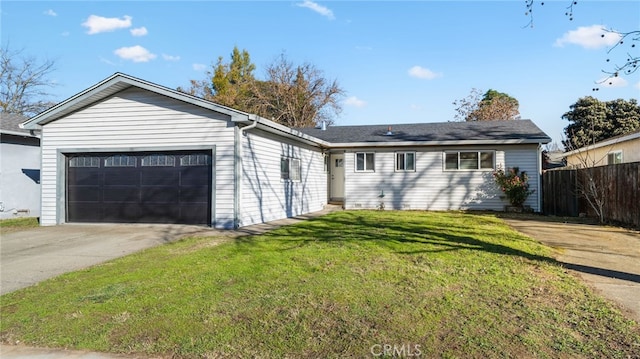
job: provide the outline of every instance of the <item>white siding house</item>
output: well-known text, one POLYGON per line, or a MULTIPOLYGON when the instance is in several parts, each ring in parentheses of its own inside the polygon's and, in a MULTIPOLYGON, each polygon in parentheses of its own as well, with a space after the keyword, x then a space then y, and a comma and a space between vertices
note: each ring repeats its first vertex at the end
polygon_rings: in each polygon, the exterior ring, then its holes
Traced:
POLYGON ((8 219, 18 217, 40 217, 40 139, 29 131, 21 129, 17 126, 26 120, 23 116, 0 113, 0 219, 8 219))
POLYGON ((202 224, 222 228, 233 228, 295 216, 320 210, 329 202, 341 203, 347 209, 369 208, 434 210, 479 209, 502 210, 506 203, 494 183, 493 172, 500 167, 517 167, 529 173, 532 187, 537 192, 525 203, 536 211, 540 210, 539 184, 541 145, 551 140, 530 121, 500 121, 480 123, 435 123, 386 126, 340 126, 311 129, 291 129, 255 115, 232 109, 123 74, 116 74, 25 122, 23 128, 41 131, 42 145, 41 164, 41 225, 53 225, 71 222, 126 222, 202 224))

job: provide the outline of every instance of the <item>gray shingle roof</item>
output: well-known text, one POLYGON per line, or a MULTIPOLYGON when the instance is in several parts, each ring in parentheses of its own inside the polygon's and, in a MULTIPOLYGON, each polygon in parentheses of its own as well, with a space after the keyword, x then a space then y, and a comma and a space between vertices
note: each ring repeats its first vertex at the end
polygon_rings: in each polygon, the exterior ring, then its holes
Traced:
POLYGON ((467 141, 493 143, 498 142, 508 142, 547 143, 552 141, 548 135, 541 130, 530 120, 512 120, 508 121, 453 122, 377 125, 345 126, 328 126, 326 130, 318 128, 304 128, 299 130, 308 135, 333 143, 373 143, 418 142, 446 142, 467 141), (390 127, 392 135, 388 135, 390 127))
POLYGON ((30 136, 31 135, 29 130, 26 130, 19 127, 19 124, 24 122, 29 118, 19 115, 15 114, 11 114, 0 112, 0 131, 3 133, 22 134, 30 136))

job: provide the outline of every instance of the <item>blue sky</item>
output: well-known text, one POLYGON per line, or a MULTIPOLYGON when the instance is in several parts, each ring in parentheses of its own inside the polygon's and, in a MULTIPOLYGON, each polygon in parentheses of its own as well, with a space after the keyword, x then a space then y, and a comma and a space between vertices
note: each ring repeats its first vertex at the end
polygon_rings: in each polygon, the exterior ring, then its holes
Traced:
POLYGON ((604 62, 609 56, 614 64, 624 61, 627 49, 619 48, 607 55, 611 43, 599 36, 603 27, 624 31, 640 30, 640 1, 579 1, 573 10, 573 22, 565 14, 569 0, 535 2, 533 28, 525 26, 529 23, 524 1, 280 1, 19 1, 3 0, 1 5, 1 45, 23 50, 25 54, 56 60, 57 66, 50 78, 58 84, 50 91, 55 101, 61 101, 120 71, 170 88, 187 87, 190 79, 204 80, 206 70, 222 55, 227 61, 234 46, 248 51, 257 67, 256 76, 263 77, 262 69, 283 52, 294 63, 310 62, 323 71, 326 77, 337 80, 347 93, 337 125, 443 122, 454 120, 455 107, 451 102, 468 96, 472 88, 505 92, 519 100, 522 118, 531 119, 558 143, 562 138, 562 129, 569 123, 560 117, 581 97, 594 96, 602 100, 640 98, 640 72, 591 91, 612 65, 604 62))

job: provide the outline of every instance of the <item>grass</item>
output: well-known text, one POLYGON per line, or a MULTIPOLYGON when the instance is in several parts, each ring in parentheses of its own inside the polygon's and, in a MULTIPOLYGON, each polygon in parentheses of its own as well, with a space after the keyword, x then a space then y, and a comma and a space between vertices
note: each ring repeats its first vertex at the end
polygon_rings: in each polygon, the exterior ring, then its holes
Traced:
POLYGON ((20 218, 15 218, 0 220, 0 233, 6 233, 13 232, 26 229, 38 227, 39 226, 38 217, 18 217, 20 218))
POLYGON ((549 249, 516 232, 495 216, 444 212, 344 211, 281 228, 260 236, 245 237, 215 246, 212 238, 188 238, 51 280, 1 297, 0 339, 5 343, 19 342, 31 345, 153 355, 182 358, 256 357, 275 358, 322 358, 414 356, 452 358, 536 357, 541 358, 633 358, 640 357, 640 329, 637 323, 624 318, 616 308, 593 293, 553 261, 549 249))

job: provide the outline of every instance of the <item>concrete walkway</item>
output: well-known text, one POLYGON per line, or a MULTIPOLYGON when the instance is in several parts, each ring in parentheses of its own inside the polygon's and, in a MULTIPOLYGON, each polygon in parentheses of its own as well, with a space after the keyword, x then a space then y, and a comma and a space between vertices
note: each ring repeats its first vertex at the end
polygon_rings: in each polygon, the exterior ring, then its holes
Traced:
POLYGON ((597 292, 617 305, 626 316, 640 323, 640 232, 614 227, 594 225, 554 222, 547 220, 543 216, 538 219, 503 219, 510 225, 517 230, 542 243, 555 249, 557 254, 556 259, 561 262, 568 269, 575 273, 597 292))
MULTIPOLYGON (((228 238, 261 234, 280 227, 327 214, 342 209, 338 206, 328 205, 324 210, 296 217, 243 227, 237 230, 217 230, 200 226, 176 225, 126 224, 70 224, 48 227, 43 227, 3 234, 0 240, 0 259, 1 295, 23 288, 64 273, 89 267, 148 248, 178 240, 187 236, 217 236, 228 238)), ((34 348, 17 344, 15 345, 0 345, 0 359, 53 359, 62 358, 85 359, 100 359, 135 358, 146 359, 154 357, 122 355, 84 351, 71 351, 58 348, 34 348)))

